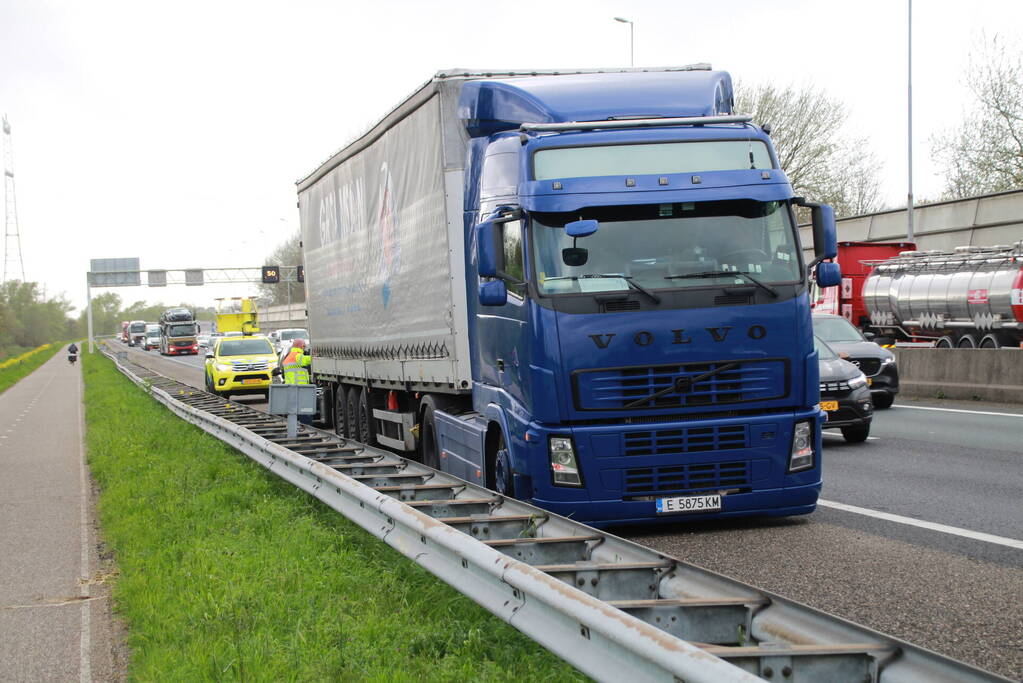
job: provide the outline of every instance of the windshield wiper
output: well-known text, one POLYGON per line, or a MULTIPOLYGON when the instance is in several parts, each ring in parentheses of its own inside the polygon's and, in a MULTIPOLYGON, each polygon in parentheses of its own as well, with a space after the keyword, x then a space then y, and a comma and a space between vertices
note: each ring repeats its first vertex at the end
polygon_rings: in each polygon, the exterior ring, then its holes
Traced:
POLYGON ((660 297, 644 287, 633 281, 633 276, 619 273, 610 273, 606 274, 587 274, 575 276, 558 276, 545 278, 545 281, 556 280, 570 280, 575 281, 583 279, 617 278, 625 280, 628 286, 650 298, 654 303, 659 304, 661 301, 660 297))
MULTIPOLYGON (((688 279, 717 277, 740 276, 745 278, 755 285, 763 289, 774 298, 778 298, 778 293, 775 288, 763 282, 746 271, 705 271, 701 272, 664 276, 664 279, 688 279)), ((738 285, 733 284, 731 285, 722 285, 725 287, 733 287, 738 285)))

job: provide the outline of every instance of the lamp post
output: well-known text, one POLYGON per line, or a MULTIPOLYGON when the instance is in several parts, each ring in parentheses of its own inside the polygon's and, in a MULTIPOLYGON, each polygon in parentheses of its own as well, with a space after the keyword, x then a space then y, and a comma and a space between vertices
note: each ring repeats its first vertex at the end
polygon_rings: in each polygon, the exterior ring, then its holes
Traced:
POLYGON ((908 120, 907 134, 908 140, 908 189, 907 212, 908 216, 907 231, 907 241, 913 242, 915 238, 914 231, 913 161, 913 112, 912 107, 913 103, 912 90, 912 0, 908 0, 908 71, 907 78, 908 120))
POLYGON ((615 21, 628 24, 630 28, 630 67, 634 67, 634 25, 632 21, 621 17, 614 17, 615 21))

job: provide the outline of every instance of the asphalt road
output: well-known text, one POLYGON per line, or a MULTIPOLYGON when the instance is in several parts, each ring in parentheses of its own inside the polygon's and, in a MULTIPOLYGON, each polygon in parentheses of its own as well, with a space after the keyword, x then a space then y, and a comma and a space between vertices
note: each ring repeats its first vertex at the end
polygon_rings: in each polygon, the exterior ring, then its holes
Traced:
MULTIPOLYGON (((812 515, 778 520, 752 519, 713 523, 678 523, 677 527, 619 528, 615 533, 673 556, 1016 680, 1023 679, 1023 526, 1021 449, 1016 445, 1023 436, 1023 408, 933 401, 906 403, 877 413, 869 441, 848 445, 838 432, 826 432, 823 458, 825 483, 821 507, 812 515), (864 513, 824 506, 827 502, 864 509, 864 513), (987 538, 984 534, 1016 540, 1015 546, 987 538), (875 514, 898 515, 895 521, 875 514), (913 521, 934 526, 921 529, 913 521)), ((166 358, 132 349, 133 360, 193 386, 202 387, 202 357, 166 358)), ((240 398, 256 407, 266 406, 256 398, 240 398)))
POLYGON ((876 414, 869 441, 848 445, 839 434, 826 432, 823 459, 825 480, 822 500, 867 509, 864 514, 822 506, 809 516, 777 520, 745 520, 713 524, 679 524, 677 528, 619 529, 618 534, 680 558, 1016 680, 1023 680, 1023 549, 985 540, 979 533, 1023 540, 1023 453, 1018 445, 1023 434, 1023 410, 1014 407, 932 401, 907 403, 876 414), (870 515, 875 511, 939 525, 933 530, 870 515), (987 415, 982 412, 1014 413, 1008 416, 987 415))

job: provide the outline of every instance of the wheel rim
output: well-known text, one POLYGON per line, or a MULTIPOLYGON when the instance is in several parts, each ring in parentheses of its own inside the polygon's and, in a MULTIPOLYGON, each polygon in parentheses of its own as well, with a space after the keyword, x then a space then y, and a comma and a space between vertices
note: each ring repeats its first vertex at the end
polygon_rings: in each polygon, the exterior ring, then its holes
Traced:
POLYGON ((347 436, 345 428, 345 398, 343 390, 339 387, 335 388, 334 413, 334 423, 335 433, 343 437, 347 436))

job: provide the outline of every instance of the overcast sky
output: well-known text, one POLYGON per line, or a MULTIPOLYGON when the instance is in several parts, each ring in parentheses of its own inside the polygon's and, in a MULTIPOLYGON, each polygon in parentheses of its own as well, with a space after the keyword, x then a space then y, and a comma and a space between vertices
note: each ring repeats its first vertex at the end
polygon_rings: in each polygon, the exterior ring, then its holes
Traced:
MULTIPOLYGON (((19 223, 27 277, 83 306, 88 259, 139 256, 143 268, 255 266, 297 226, 295 182, 439 70, 452 67, 529 68, 628 66, 629 26, 612 21, 618 15, 635 21, 635 66, 674 65, 705 61, 742 81, 821 86, 848 105, 852 132, 866 136, 883 165, 884 200, 904 206, 906 191, 906 0, 860 0, 856 2, 734 0, 706 4, 687 0, 459 2, 339 2, 143 2, 0 0, 0 108, 12 123, 19 223)), ((914 6, 915 195, 935 198, 943 188, 927 139, 958 122, 971 103, 965 85, 968 52, 983 31, 1020 42, 1023 0, 917 0, 914 6)), ((237 287, 118 289, 125 300, 209 303, 212 297, 242 294, 237 287)))

